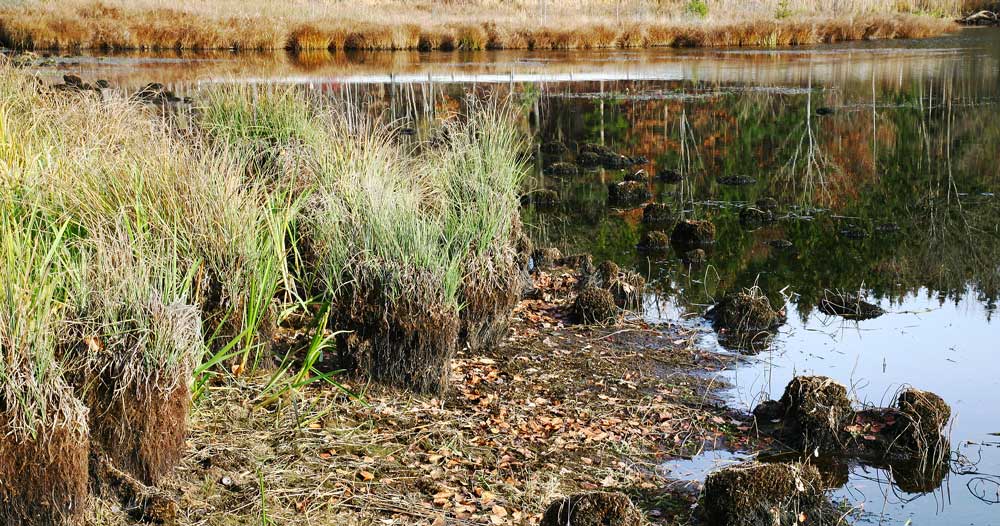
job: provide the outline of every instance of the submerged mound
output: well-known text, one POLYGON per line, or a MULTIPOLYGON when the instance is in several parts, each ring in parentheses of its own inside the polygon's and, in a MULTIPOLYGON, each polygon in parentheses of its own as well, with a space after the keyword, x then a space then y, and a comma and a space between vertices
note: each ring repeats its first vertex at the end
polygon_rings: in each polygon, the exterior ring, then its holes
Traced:
POLYGON ((771 211, 753 207, 742 209, 739 216, 740 223, 744 228, 755 229, 774 222, 774 215, 771 211))
POLYGON ((541 526, 642 526, 647 524, 644 514, 639 510, 635 506, 627 496, 621 493, 597 492, 570 496, 558 499, 552 502, 543 515, 541 526))
POLYGON ((731 186, 743 186, 757 184, 757 179, 744 175, 734 175, 732 176, 722 176, 716 179, 720 185, 731 186))
POLYGON ((881 316, 886 313, 882 308, 877 305, 861 300, 859 296, 850 293, 826 290, 818 305, 819 310, 826 315, 835 316, 840 316, 846 319, 858 321, 873 319, 881 316))
POLYGON ((657 179, 663 182, 670 184, 674 184, 680 182, 683 178, 683 174, 679 171, 674 169, 666 168, 662 168, 657 173, 657 179))
POLYGON ((832 516, 833 507, 824 494, 822 480, 815 466, 798 463, 772 463, 750 462, 717 470, 708 475, 699 503, 701 513, 707 523, 716 526, 793 526, 804 522, 808 524, 825 524, 824 518, 832 516))
POLYGON ((623 169, 637 164, 641 164, 646 161, 639 159, 635 159, 615 152, 609 148, 598 144, 585 144, 580 147, 577 159, 580 164, 586 166, 598 166, 609 169, 623 169))
POLYGON ((692 248, 713 243, 716 235, 716 228, 714 224, 706 220, 684 220, 677 224, 671 234, 671 242, 680 246, 692 248))
POLYGON ((673 220, 673 216, 672 211, 669 205, 665 203, 648 203, 643 210, 643 222, 652 224, 663 223, 667 223, 673 220))
POLYGON ((579 173, 579 169, 577 165, 567 162, 557 162, 550 165, 544 170, 546 174, 562 177, 576 177, 579 173))
POLYGON ((705 317, 710 320, 717 329, 740 335, 752 335, 756 333, 775 330, 786 321, 783 310, 775 310, 766 295, 758 288, 752 288, 733 293, 728 293, 714 306, 706 313, 705 317))
POLYGON ((686 251, 681 258, 684 262, 690 265, 699 265, 705 263, 708 258, 706 251, 700 248, 697 248, 686 251))
POLYGON ((623 182, 609 184, 608 189, 608 203, 614 206, 632 206, 640 204, 652 198, 652 195, 646 183, 634 181, 621 181, 623 182))
POLYGON ((520 202, 521 206, 533 206, 539 208, 548 208, 556 206, 559 202, 560 198, 558 192, 550 189, 541 189, 529 193, 523 194, 520 198, 520 202))

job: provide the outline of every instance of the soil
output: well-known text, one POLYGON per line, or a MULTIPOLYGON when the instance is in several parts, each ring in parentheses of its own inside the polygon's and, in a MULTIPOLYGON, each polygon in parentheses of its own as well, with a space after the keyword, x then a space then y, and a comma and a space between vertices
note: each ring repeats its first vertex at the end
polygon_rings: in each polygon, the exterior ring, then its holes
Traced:
MULTIPOLYGON (((0 524, 24 526, 58 526, 78 524, 87 499, 88 489, 88 460, 89 438, 81 416, 78 420, 61 421, 40 430, 36 438, 17 438, 8 424, 9 416, 4 412, 0 417, 0 524)), ((81 405, 73 408, 73 412, 85 410, 81 405)), ((49 415, 50 421, 64 415, 49 415)))
MULTIPOLYGON (((694 347, 695 334, 676 326, 652 326, 633 320, 610 326, 578 326, 570 323, 570 307, 578 289, 577 275, 566 267, 535 274, 536 295, 517 304, 507 338, 496 348, 475 352, 460 350, 451 364, 449 388, 440 398, 379 385, 312 383, 274 398, 265 393, 270 376, 234 377, 208 388, 194 408, 186 453, 175 473, 160 484, 160 490, 176 500, 176 524, 221 525, 249 524, 434 525, 538 525, 549 505, 560 497, 584 493, 621 491, 655 524, 687 523, 694 497, 672 487, 656 467, 665 460, 698 452, 707 443, 726 443, 739 423, 714 393, 720 386, 697 373, 721 366, 722 357, 694 347)), ((97 525, 133 524, 118 502, 95 499, 88 522, 97 525)), ((285 334, 287 341, 309 340, 285 334)))

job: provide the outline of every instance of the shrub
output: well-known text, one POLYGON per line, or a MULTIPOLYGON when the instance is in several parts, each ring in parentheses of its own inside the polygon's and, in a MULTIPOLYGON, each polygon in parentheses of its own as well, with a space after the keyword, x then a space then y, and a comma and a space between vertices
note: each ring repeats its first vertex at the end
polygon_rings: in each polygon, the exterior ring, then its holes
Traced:
POLYGON ((689 0, 685 9, 688 14, 701 18, 706 18, 709 13, 709 8, 705 0, 689 0))

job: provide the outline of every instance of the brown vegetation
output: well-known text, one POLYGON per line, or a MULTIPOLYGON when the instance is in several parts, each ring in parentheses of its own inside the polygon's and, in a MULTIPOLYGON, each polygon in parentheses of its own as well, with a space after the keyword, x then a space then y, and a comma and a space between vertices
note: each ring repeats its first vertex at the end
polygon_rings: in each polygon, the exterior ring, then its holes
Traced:
POLYGON ((331 0, 302 0, 278 4, 259 2, 251 6, 231 0, 217 2, 181 1, 168 8, 151 0, 72 0, 55 3, 30 0, 0 11, 0 42, 13 47, 56 50, 91 49, 203 50, 218 49, 249 50, 396 50, 565 49, 724 46, 781 46, 868 39, 921 38, 946 32, 955 25, 949 20, 975 7, 976 2, 949 2, 942 0, 915 0, 887 3, 858 0, 847 6, 827 0, 798 0, 788 3, 776 1, 707 0, 704 10, 692 9, 689 2, 640 0, 627 3, 584 0, 557 2, 526 0, 500 3, 490 0, 440 3, 373 0, 345 4, 331 0))

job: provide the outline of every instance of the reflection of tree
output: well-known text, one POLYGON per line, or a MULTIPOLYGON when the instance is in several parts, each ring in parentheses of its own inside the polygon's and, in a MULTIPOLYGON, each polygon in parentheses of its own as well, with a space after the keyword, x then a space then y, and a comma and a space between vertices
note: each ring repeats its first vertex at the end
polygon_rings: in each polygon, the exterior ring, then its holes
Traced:
MULTIPOLYGON (((708 258, 719 279, 706 283, 689 275, 674 255, 651 272, 661 277, 664 291, 677 292, 677 302, 693 307, 710 301, 719 290, 747 286, 759 278, 765 290, 778 290, 790 284, 797 294, 796 307, 804 317, 810 313, 826 289, 858 290, 897 302, 925 287, 946 298, 960 299, 970 287, 987 303, 996 303, 1000 255, 1000 238, 995 225, 1000 199, 970 195, 995 188, 1000 178, 995 160, 986 153, 1000 150, 1000 132, 994 106, 951 105, 941 93, 961 92, 964 100, 974 95, 957 75, 937 80, 935 107, 923 105, 928 95, 925 86, 877 86, 874 99, 869 91, 868 109, 878 105, 878 112, 851 109, 843 91, 764 92, 736 90, 703 98, 632 101, 616 107, 626 108, 630 121, 646 124, 605 128, 605 142, 634 155, 654 144, 671 145, 652 157, 658 166, 676 167, 695 159, 704 166, 683 186, 663 187, 663 199, 717 224, 719 240, 708 258), (752 233, 738 224, 738 206, 691 206, 690 194, 698 201, 751 202, 769 194, 785 204, 804 202, 832 208, 808 221, 787 219, 752 233), (716 184, 717 175, 752 174, 762 181, 753 187, 721 187, 716 184), (837 234, 849 224, 868 232, 869 238, 851 241, 837 234), (816 105, 833 103, 847 109, 822 118, 815 116, 816 105), (781 238, 794 243, 794 251, 774 250, 761 242, 781 238), (699 156, 683 155, 696 145, 699 156)), ((621 262, 646 265, 628 246, 643 230, 607 213, 599 199, 572 205, 539 221, 558 220, 563 226, 551 241, 586 250, 592 233, 621 228, 623 241, 610 250, 604 241, 598 251, 621 262)), ((593 138, 594 100, 549 100, 549 113, 568 137, 593 138)))
POLYGON ((363 93, 372 111, 413 122, 421 133, 431 133, 435 119, 461 110, 471 90, 477 95, 522 93, 523 128, 541 144, 558 140, 566 151, 536 148, 536 172, 529 182, 530 188, 555 188, 563 203, 552 211, 525 210, 524 219, 541 243, 559 246, 569 252, 590 251, 596 257, 634 266, 660 281, 661 290, 692 311, 713 300, 721 290, 745 287, 757 281, 772 293, 790 285, 798 295, 794 307, 807 317, 826 289, 859 290, 894 302, 925 288, 945 300, 958 301, 970 291, 994 309, 1000 288, 1000 233, 997 228, 1000 199, 979 194, 998 190, 1000 169, 994 152, 1000 151, 1000 126, 995 105, 981 103, 996 96, 996 86, 960 69, 945 69, 928 78, 916 77, 903 83, 849 83, 832 90, 809 85, 804 89, 706 85, 702 83, 622 81, 554 86, 483 85, 473 88, 450 85, 389 85, 363 93), (718 242, 709 252, 709 266, 689 271, 675 253, 649 262, 634 249, 645 229, 636 210, 623 215, 606 208, 607 182, 621 179, 621 171, 587 171, 572 179, 544 176, 541 169, 556 160, 571 160, 579 143, 601 142, 618 151, 651 159, 647 171, 682 168, 688 176, 681 185, 654 184, 655 195, 685 215, 713 220, 718 228, 718 242), (794 203, 825 207, 829 213, 798 211, 815 216, 810 220, 783 219, 751 233, 739 225, 739 208, 769 195, 783 204, 781 215, 794 203), (718 176, 751 175, 760 181, 749 187, 719 186, 718 176), (867 239, 849 240, 837 234, 849 224, 869 232, 867 239), (782 251, 763 242, 787 238, 796 248, 782 251), (835 114, 816 117, 817 106, 836 106, 835 114))

